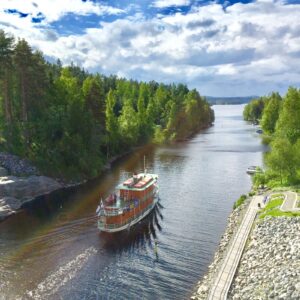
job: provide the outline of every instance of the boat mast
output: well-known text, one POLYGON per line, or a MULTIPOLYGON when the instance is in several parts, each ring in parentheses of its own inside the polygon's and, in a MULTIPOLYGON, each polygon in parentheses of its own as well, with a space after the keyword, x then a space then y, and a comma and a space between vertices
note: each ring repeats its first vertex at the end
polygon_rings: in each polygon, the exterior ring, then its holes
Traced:
POLYGON ((145 176, 147 171, 146 168, 146 157, 144 154, 144 174, 145 176))

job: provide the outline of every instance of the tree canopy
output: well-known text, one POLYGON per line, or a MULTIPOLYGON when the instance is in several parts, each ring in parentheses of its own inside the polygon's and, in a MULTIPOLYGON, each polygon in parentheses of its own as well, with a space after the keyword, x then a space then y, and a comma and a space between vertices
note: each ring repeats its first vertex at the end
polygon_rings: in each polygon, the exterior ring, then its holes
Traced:
POLYGON ((109 158, 122 153, 133 147, 150 142, 162 143, 185 139, 202 128, 209 127, 214 120, 213 110, 197 90, 189 90, 184 84, 160 84, 154 81, 148 82, 140 82, 112 76, 108 77, 100 74, 92 74, 74 64, 63 66, 59 59, 56 63, 47 62, 41 52, 34 51, 24 39, 15 41, 13 37, 0 30, 0 149, 33 160, 46 174, 70 178, 95 177, 109 158))
MULTIPOLYGON (((265 163, 267 167, 265 174, 258 174, 256 180, 258 182, 268 182, 272 184, 280 184, 280 185, 300 183, 300 90, 291 86, 283 98, 277 93, 273 93, 269 96, 261 98, 262 99, 264 108, 261 113, 259 119, 261 119, 260 124, 263 130, 264 134, 268 135, 270 139, 270 150, 265 156, 265 163)), ((248 113, 252 108, 257 106, 257 102, 253 101, 245 107, 244 116, 249 114, 248 113)))

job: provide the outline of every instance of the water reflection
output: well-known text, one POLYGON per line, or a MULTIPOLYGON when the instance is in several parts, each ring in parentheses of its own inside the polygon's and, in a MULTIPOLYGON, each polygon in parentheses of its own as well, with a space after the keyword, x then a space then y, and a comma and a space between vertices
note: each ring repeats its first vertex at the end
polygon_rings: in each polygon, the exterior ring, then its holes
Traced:
POLYGON ((99 178, 84 185, 39 198, 34 202, 27 205, 23 212, 0 223, 0 300, 2 295, 7 299, 28 299, 28 291, 42 299, 181 299, 188 298, 195 283, 205 273, 222 234, 234 201, 243 193, 247 193, 252 183, 245 172, 249 165, 260 165, 263 148, 254 127, 248 125, 241 119, 243 106, 215 106, 216 120, 215 125, 188 141, 173 145, 155 147, 151 146, 138 149, 125 158, 118 161, 112 169, 99 178), (116 185, 128 178, 128 174, 143 169, 143 160, 146 154, 148 171, 159 175, 159 183, 161 200, 153 212, 128 232, 111 235, 99 233, 95 211, 101 197, 105 197, 114 191, 116 185))

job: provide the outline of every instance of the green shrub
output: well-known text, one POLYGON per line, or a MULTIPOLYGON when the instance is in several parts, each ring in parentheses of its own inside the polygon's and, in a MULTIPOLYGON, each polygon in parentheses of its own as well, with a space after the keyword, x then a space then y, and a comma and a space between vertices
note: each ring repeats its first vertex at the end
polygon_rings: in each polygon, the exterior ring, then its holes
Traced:
POLYGON ((244 195, 241 195, 239 199, 235 202, 233 208, 235 209, 244 203, 244 202, 247 198, 247 196, 243 194, 244 195))

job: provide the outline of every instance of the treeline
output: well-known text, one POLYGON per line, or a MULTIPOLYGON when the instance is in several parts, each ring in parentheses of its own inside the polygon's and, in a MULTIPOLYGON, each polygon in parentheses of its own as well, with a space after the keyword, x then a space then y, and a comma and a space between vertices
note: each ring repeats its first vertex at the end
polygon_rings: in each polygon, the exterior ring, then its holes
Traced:
POLYGON ((261 126, 265 135, 269 136, 271 150, 265 156, 265 162, 267 169, 265 173, 257 175, 255 179, 258 184, 268 183, 272 185, 287 185, 300 183, 300 90, 296 88, 290 87, 287 93, 283 98, 277 93, 273 93, 269 96, 254 100, 245 107, 244 114, 244 119, 252 121, 259 120, 261 126))
POLYGON ((85 70, 73 65, 63 67, 59 60, 55 63, 47 62, 40 51, 33 51, 29 44, 23 39, 16 40, 11 36, 0 30, 0 101, 1 105, 0 118, 0 149, 30 159, 47 174, 69 178, 92 177, 97 176, 108 159, 126 151, 132 147, 150 142, 161 143, 185 139, 201 129, 210 125, 214 120, 214 113, 204 98, 195 90, 190 90, 183 84, 164 85, 153 81, 146 83, 98 74, 90 74, 85 70))
POLYGON ((217 97, 207 96, 206 98, 209 103, 213 105, 225 105, 242 104, 249 103, 251 100, 257 98, 256 96, 237 97, 217 97))

